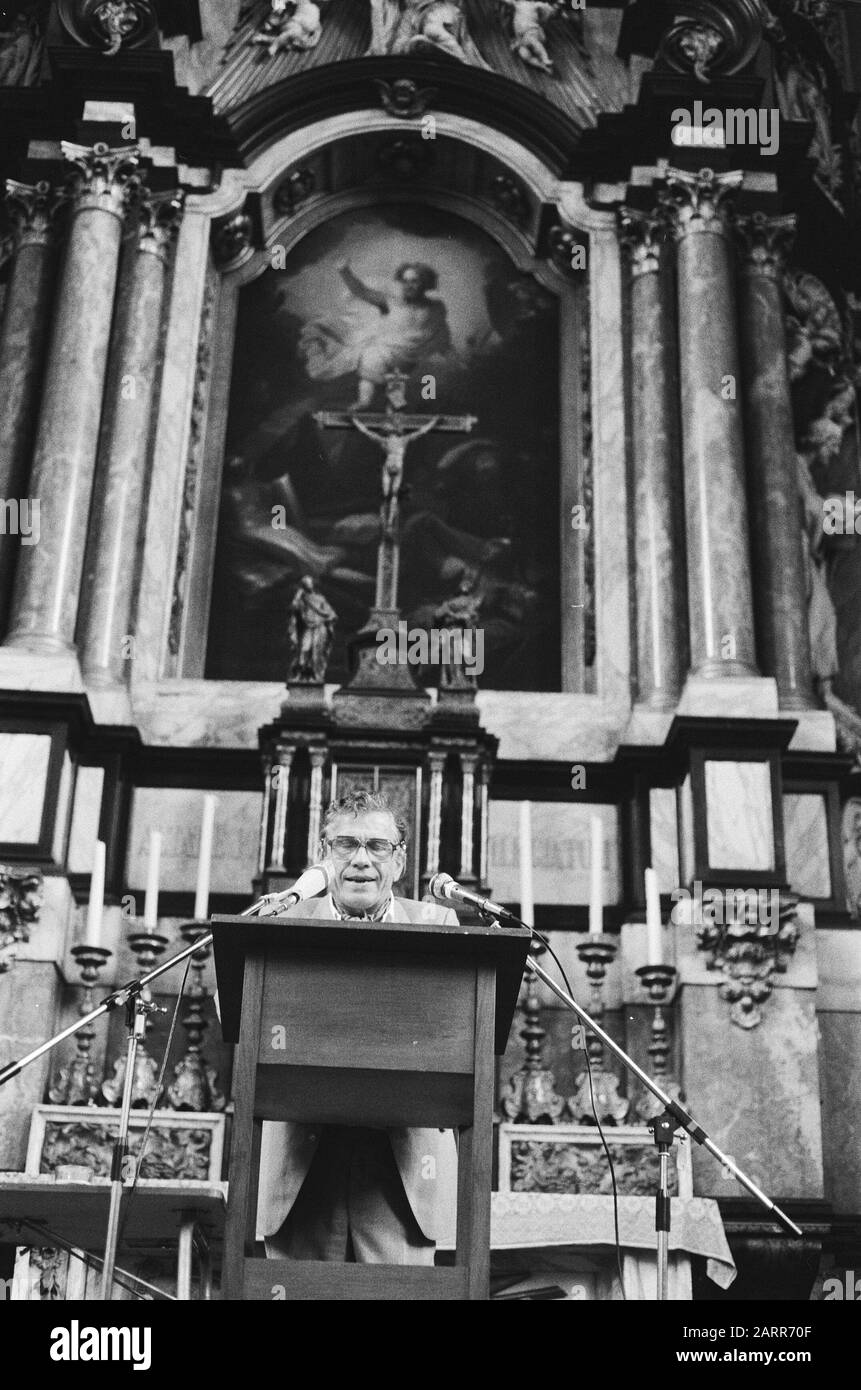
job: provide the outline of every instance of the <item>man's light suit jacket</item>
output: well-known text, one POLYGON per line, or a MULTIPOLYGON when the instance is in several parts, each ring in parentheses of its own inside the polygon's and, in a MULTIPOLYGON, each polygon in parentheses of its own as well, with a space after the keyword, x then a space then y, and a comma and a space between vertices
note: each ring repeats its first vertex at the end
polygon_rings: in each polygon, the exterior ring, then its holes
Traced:
MULTIPOLYGON (((425 1238, 432 1241, 454 1225, 451 1215, 456 1205, 457 1179, 457 1150, 452 1130, 401 1128, 389 1130, 393 1152, 411 1209, 425 1238)), ((262 1133, 257 1219, 257 1239, 271 1236, 280 1228, 291 1209, 310 1166, 321 1135, 321 1126, 308 1123, 264 1121, 262 1133)), ((385 920, 457 924, 456 914, 449 908, 396 897, 385 920)), ((330 895, 298 903, 286 910, 285 917, 332 917, 336 916, 330 895)))

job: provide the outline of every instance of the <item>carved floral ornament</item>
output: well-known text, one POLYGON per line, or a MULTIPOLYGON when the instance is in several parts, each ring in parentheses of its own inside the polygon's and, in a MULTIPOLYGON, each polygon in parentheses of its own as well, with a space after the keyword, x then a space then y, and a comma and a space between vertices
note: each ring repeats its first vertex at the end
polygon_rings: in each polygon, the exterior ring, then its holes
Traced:
POLYGON ((43 876, 41 872, 7 865, 0 865, 0 973, 8 971, 14 963, 18 943, 29 941, 30 927, 37 921, 43 902, 43 876))
POLYGON ((58 0, 58 13, 62 24, 68 34, 79 44, 99 49, 106 57, 115 57, 123 48, 136 47, 157 32, 158 20, 152 0, 58 0))
POLYGON ((731 1005, 730 1016, 732 1022, 746 1031, 758 1026, 763 1019, 762 1007, 770 997, 776 984, 776 976, 786 972, 789 957, 795 953, 799 934, 796 916, 798 899, 795 895, 780 893, 775 920, 763 921, 758 899, 756 905, 745 902, 723 922, 707 917, 696 927, 698 948, 707 954, 707 969, 721 972, 722 980, 719 989, 720 996, 731 1005))
POLYGON ((753 58, 761 42, 763 32, 762 13, 758 0, 683 0, 671 10, 672 20, 660 43, 657 56, 659 62, 675 71, 691 73, 701 82, 708 83, 713 76, 734 74, 746 66, 753 58))
MULTIPOLYGON (((471 35, 462 0, 369 0, 371 23, 371 42, 367 56, 432 54, 440 52, 470 65, 490 69, 471 35)), ((554 64, 547 47, 547 24, 554 18, 578 20, 586 0, 499 0, 496 17, 512 51, 525 65, 555 76, 554 64)), ((269 6, 247 38, 248 43, 261 51, 262 57, 272 59, 284 52, 303 52, 317 47, 323 34, 328 0, 269 0, 269 6)))

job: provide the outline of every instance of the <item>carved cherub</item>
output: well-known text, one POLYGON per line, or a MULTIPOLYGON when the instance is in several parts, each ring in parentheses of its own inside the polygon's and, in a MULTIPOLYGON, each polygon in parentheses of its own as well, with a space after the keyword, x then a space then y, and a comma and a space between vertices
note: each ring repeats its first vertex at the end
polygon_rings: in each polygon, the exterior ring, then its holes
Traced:
POLYGON ((270 12, 263 24, 261 31, 253 35, 251 43, 266 45, 269 56, 274 57, 281 50, 298 51, 309 50, 318 44, 322 31, 320 6, 312 0, 271 0, 270 12))
POLYGON ((510 48, 524 63, 552 75, 554 68, 545 45, 545 25, 556 11, 556 5, 545 0, 500 0, 508 11, 512 35, 510 48))

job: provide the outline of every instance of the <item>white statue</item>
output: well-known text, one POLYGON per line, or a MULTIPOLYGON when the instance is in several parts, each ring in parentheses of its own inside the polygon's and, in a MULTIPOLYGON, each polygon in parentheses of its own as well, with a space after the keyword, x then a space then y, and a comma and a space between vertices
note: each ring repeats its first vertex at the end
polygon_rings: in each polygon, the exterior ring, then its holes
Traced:
POLYGON ((553 65, 546 48, 544 27, 555 12, 556 6, 546 0, 501 0, 510 10, 509 16, 512 34, 511 49, 525 63, 549 74, 553 72, 553 65))
POLYGON ((372 25, 371 55, 413 53, 436 49, 460 61, 484 68, 489 68, 470 36, 459 0, 370 0, 372 25))
POLYGON ((264 22, 260 32, 254 34, 251 40, 252 44, 262 44, 267 46, 269 56, 274 57, 280 50, 301 51, 316 47, 323 32, 319 5, 312 0, 271 0, 270 12, 264 22))

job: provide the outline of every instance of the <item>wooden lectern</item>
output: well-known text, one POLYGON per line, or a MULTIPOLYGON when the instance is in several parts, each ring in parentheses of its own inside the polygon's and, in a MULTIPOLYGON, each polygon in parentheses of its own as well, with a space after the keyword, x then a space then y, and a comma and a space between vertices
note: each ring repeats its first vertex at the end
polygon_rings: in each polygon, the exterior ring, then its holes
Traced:
POLYGON ((494 1054, 504 1052, 530 939, 526 929, 413 923, 379 923, 273 918, 262 920, 216 916, 212 920, 215 962, 224 1038, 237 1044, 233 1073, 234 1117, 222 1285, 225 1299, 272 1299, 275 1286, 285 1299, 477 1300, 488 1299, 494 1054), (283 1120, 392 1128, 405 1126, 459 1129, 456 1264, 445 1268, 255 1259, 255 1229, 262 1120, 283 1120))

